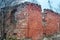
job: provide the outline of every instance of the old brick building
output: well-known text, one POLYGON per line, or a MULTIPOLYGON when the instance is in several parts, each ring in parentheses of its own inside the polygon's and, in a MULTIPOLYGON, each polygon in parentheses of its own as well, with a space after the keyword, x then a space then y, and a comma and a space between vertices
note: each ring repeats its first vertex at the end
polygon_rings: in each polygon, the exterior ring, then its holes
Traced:
POLYGON ((60 15, 59 14, 51 10, 47 9, 45 9, 44 12, 46 16, 45 17, 46 27, 45 31, 47 36, 48 35, 52 35, 56 33, 60 30, 60 17, 59 19, 60 15))
MULTIPOLYGON (((59 32, 60 29, 59 28, 60 27, 60 21, 59 20, 60 20, 59 16, 60 17, 60 15, 53 11, 48 9, 44 10, 44 14, 42 14, 42 12, 41 12, 41 6, 38 5, 37 4, 33 4, 33 3, 27 3, 27 4, 24 4, 25 6, 23 7, 23 9, 21 10, 21 13, 20 10, 18 10, 17 14, 16 14, 16 17, 18 19, 18 23, 16 24, 17 25, 16 27, 18 28, 14 30, 17 30, 17 34, 19 38, 27 38, 27 39, 29 38, 29 39, 32 39, 32 40, 38 40, 38 39, 42 39, 45 34, 46 36, 53 35, 59 32), (43 18, 44 15, 44 18, 43 18), (22 31, 20 32, 20 31, 22 31), (26 32, 24 33, 24 32, 26 32), (19 30, 19 31, 18 30, 19 30), (23 33, 23 34, 22 34, 23 33), (25 35, 24 35, 25 34, 25 35)), ((16 8, 19 9, 20 7, 16 8)))
POLYGON ((5 23, 4 21, 6 27, 5 28, 5 32, 7 35, 7 37, 10 36, 16 35, 17 37, 17 39, 21 40, 19 39, 24 40, 22 39, 30 40, 28 39, 33 40, 43 40, 44 36, 48 36, 53 35, 60 32, 60 28, 59 30, 60 26, 60 14, 58 14, 55 12, 49 9, 45 9, 43 13, 42 14, 41 6, 37 4, 26 2, 21 4, 20 4, 13 7, 10 7, 5 10, 7 10, 5 19, 5 23))
POLYGON ((17 22, 16 26, 17 25, 15 30, 17 30, 17 36, 22 39, 22 38, 27 39, 37 40, 42 38, 43 36, 43 30, 42 23, 42 19, 41 6, 40 6, 36 4, 31 3, 27 3, 22 9, 20 13, 20 7, 16 8, 19 9, 17 12, 16 16, 18 24, 17 22))

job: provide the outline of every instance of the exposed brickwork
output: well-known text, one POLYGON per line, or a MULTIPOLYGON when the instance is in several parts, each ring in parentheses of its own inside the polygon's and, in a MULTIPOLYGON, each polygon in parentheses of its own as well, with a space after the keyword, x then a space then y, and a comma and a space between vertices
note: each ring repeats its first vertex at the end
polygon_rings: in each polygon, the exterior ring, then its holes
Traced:
MULTIPOLYGON (((25 34, 27 34, 23 36, 26 38, 31 38, 33 40, 37 40, 42 38, 43 37, 43 33, 42 20, 41 7, 37 5, 32 3, 28 3, 20 13, 19 11, 17 15, 16 13, 16 18, 18 19, 17 23, 18 22, 16 27, 18 28, 16 29, 21 31, 22 28, 24 31, 20 32, 24 34, 23 32, 26 31, 25 34), (28 29, 26 30, 23 29, 28 29)), ((20 35, 17 36, 22 35, 18 33, 19 31, 16 33, 20 35)))
POLYGON ((42 38, 43 34, 43 30, 42 23, 42 18, 41 7, 40 7, 37 5, 33 4, 30 4, 26 7, 28 7, 27 11, 28 9, 28 16, 29 14, 28 18, 28 22, 29 32, 29 37, 32 37, 33 40, 37 40, 42 38))
POLYGON ((59 30, 59 23, 60 25, 59 21, 60 17, 59 19, 60 16, 51 10, 47 9, 45 11, 46 15, 45 19, 47 23, 46 22, 47 26, 46 24, 46 31, 45 29, 46 35, 52 35, 58 32, 59 30))
POLYGON ((57 14, 51 10, 47 9, 46 8, 43 14, 42 14, 41 10, 42 12, 41 8, 42 7, 38 5, 33 3, 23 3, 19 5, 18 5, 16 9, 15 7, 16 11, 15 13, 13 10, 13 8, 9 9, 9 13, 5 15, 7 16, 6 19, 7 21, 4 22, 7 24, 5 24, 7 27, 5 31, 6 31, 8 36, 9 35, 16 33, 17 38, 20 39, 27 39, 25 38, 29 39, 29 38, 33 40, 43 40, 41 39, 45 36, 43 35, 52 35, 59 32, 60 31, 59 27, 60 29, 60 15, 57 14), (18 21, 14 24, 13 22, 15 20, 18 21), (13 17, 15 17, 14 20, 13 20, 13 17), (14 13, 14 14, 13 15, 13 13, 14 13), (8 17, 8 15, 9 15, 9 16, 8 17), (12 15, 12 16, 11 17, 11 15, 12 15), (44 16, 44 17, 43 18, 43 16, 44 16))

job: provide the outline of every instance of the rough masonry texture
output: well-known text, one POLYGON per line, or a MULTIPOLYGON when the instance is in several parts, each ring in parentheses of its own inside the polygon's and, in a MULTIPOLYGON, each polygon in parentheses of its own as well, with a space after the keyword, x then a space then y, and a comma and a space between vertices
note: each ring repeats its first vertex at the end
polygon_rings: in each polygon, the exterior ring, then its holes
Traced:
MULTIPOLYGON (((7 38, 9 36, 15 35, 18 37, 16 38, 20 40, 20 39, 24 40, 22 39, 30 40, 28 39, 35 40, 42 40, 44 36, 48 36, 53 35, 60 32, 60 14, 58 14, 55 12, 49 9, 44 9, 44 11, 42 14, 41 6, 37 4, 26 2, 24 3, 23 3, 19 5, 13 6, 15 7, 10 7, 5 10, 9 11, 6 13, 5 22, 4 21, 5 25, 5 33, 7 34, 7 38)), ((0 18, 0 20, 1 20, 1 19, 0 18)))

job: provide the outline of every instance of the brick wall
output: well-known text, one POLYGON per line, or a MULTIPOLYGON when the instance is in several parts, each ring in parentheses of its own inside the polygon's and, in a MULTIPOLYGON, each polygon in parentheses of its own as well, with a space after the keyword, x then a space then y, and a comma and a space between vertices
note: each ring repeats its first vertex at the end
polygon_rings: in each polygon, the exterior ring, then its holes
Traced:
POLYGON ((14 34, 15 35, 15 33, 18 39, 32 39, 32 40, 37 40, 39 39, 42 40, 43 37, 44 37, 44 35, 52 35, 60 31, 59 27, 60 28, 60 15, 56 14, 56 12, 52 11, 53 10, 45 9, 43 13, 41 12, 42 10, 41 10, 41 6, 38 5, 33 3, 23 3, 17 6, 16 6, 16 8, 13 8, 13 7, 8 10, 9 12, 6 14, 8 16, 6 17, 6 21, 5 22, 6 24, 5 25, 7 26, 5 31, 7 32, 7 35, 11 35, 12 34, 13 35, 14 34), (16 24, 14 20, 16 20, 16 24), (16 10, 15 10, 16 9, 16 10), (9 18, 9 19, 8 18, 9 18), (8 20, 7 20, 8 19, 8 20))
MULTIPOLYGON (((22 12, 18 12, 16 15, 16 17, 18 21, 17 22, 17 27, 16 25, 17 30, 16 28, 17 32, 17 36, 20 38, 28 38, 26 39, 31 38, 33 40, 37 40, 42 38, 43 34, 42 19, 41 7, 36 4, 30 3, 29 3, 25 6, 24 6, 22 10, 20 11, 22 12)), ((19 9, 19 8, 18 7, 18 9, 19 9)))
POLYGON ((48 35, 52 35, 58 32, 59 30, 59 21, 60 17, 59 19, 60 16, 55 12, 51 10, 47 9, 45 10, 46 16, 45 18, 46 22, 46 32, 45 30, 47 36, 48 35))

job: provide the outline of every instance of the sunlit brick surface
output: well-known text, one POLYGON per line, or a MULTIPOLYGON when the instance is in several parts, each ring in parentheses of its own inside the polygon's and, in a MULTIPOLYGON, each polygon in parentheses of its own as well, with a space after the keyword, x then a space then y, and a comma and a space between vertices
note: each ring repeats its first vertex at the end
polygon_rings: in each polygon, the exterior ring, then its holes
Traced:
POLYGON ((32 3, 28 3, 21 12, 17 12, 16 17, 17 18, 17 24, 16 24, 16 28, 19 29, 17 30, 18 31, 17 33, 18 37, 20 37, 20 38, 31 38, 32 40, 37 40, 40 39, 41 40, 43 36, 43 27, 42 27, 42 13, 41 13, 41 7, 35 4, 32 3), (23 30, 21 30, 22 28, 23 30), (18 30, 19 30, 19 31, 18 30), (21 31, 21 32, 20 32, 21 31))
POLYGON ((46 31, 45 29, 46 35, 52 35, 56 33, 60 30, 60 26, 58 25, 60 25, 59 20, 59 15, 52 11, 52 10, 46 9, 45 12, 46 14, 47 12, 46 16, 45 21, 46 19, 47 24, 46 22, 47 26, 46 24, 46 31))
POLYGON ((58 20, 60 20, 59 16, 60 18, 60 16, 51 10, 48 9, 47 11, 47 9, 43 12, 46 13, 45 18, 44 19, 46 23, 44 24, 47 24, 43 26, 43 14, 41 12, 41 6, 39 6, 36 4, 31 3, 27 3, 24 7, 20 8, 19 6, 17 9, 18 11, 14 14, 16 14, 15 17, 16 15, 16 20, 17 20, 15 32, 17 33, 17 38, 23 39, 27 39, 25 38, 29 39, 29 38, 33 40, 42 40, 42 39, 44 36, 45 34, 45 36, 52 35, 56 33, 58 33, 59 29, 60 25, 59 27, 60 23, 59 25, 60 21, 58 20))
POLYGON ((44 11, 44 14, 42 14, 41 6, 38 5, 33 3, 23 3, 18 6, 16 8, 11 8, 11 9, 9 9, 9 13, 8 14, 6 14, 7 17, 6 17, 6 21, 5 21, 6 24, 5 25, 6 26, 6 29, 5 30, 7 33, 8 36, 10 36, 12 34, 12 37, 14 33, 16 33, 17 39, 21 39, 21 40, 26 39, 27 40, 31 39, 31 40, 42 40, 42 38, 44 38, 44 36, 46 36, 47 35, 48 36, 48 35, 54 35, 56 33, 60 32, 60 15, 57 14, 51 10, 47 9, 44 11), (18 9, 15 12, 11 12, 11 11, 14 11, 13 9, 18 9), (14 20, 16 20, 16 23, 13 23, 14 20), (43 15, 45 14, 45 16, 43 17, 43 15), (15 16, 13 17, 13 16, 15 16), (13 20, 13 19, 15 19, 13 20), (46 13, 46 14, 45 13, 46 13), (15 18, 14 18, 15 17, 15 18))

